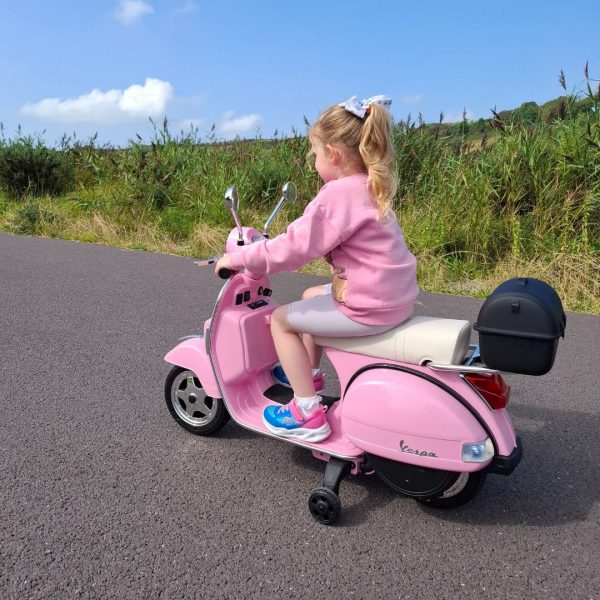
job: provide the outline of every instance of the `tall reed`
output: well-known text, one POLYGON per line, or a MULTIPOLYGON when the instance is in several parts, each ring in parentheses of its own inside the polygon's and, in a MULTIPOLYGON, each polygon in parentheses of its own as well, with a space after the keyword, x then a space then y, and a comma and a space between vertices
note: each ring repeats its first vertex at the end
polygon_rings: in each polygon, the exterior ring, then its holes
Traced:
MULTIPOLYGON (((428 124, 408 118, 395 125, 399 185, 396 209, 408 243, 418 258, 420 284, 425 289, 484 295, 500 278, 522 274, 545 276, 565 293, 568 308, 600 311, 600 93, 591 79, 584 97, 560 99, 550 111, 523 105, 522 117, 496 112, 488 123, 428 124)), ((85 142, 62 139, 62 151, 75 173, 74 190, 63 195, 10 199, 6 186, 0 194, 0 227, 17 232, 59 236, 192 255, 219 253, 232 222, 222 203, 223 190, 235 183, 242 199, 241 216, 245 223, 260 226, 273 206, 283 182, 291 179, 298 184, 300 202, 287 208, 275 224, 275 232, 283 231, 287 222, 297 217, 319 188, 318 176, 307 161, 308 139, 296 132, 285 138, 229 142, 203 139, 195 129, 173 135, 167 121, 154 124, 150 144, 137 137, 124 149, 97 146, 94 138, 85 142)), ((0 133, 0 155, 23 140, 8 140, 0 133)), ((326 273, 314 264, 311 270, 326 273)))

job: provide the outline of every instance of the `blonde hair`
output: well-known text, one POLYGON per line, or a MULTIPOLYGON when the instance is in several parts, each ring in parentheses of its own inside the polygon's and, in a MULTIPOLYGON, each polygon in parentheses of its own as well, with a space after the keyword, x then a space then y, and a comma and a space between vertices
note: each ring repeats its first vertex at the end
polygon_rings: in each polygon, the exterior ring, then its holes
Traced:
POLYGON ((379 104, 371 104, 364 118, 358 117, 341 106, 335 105, 324 111, 308 132, 310 138, 316 137, 325 145, 329 144, 340 148, 349 161, 354 161, 359 169, 368 172, 368 183, 378 210, 379 218, 385 217, 392 208, 397 189, 397 181, 394 149, 392 139, 392 118, 386 107, 379 104))

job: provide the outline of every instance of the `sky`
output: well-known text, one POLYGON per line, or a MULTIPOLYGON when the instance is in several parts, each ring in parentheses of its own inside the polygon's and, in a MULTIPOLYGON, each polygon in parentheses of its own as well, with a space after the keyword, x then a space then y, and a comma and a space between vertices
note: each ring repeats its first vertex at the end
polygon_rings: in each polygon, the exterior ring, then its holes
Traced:
POLYGON ((20 125, 23 135, 38 135, 52 145, 65 133, 83 141, 97 133, 99 143, 124 146, 138 134, 145 140, 153 136, 149 116, 160 123, 166 115, 173 134, 195 127, 202 138, 213 130, 218 139, 269 137, 306 131, 304 116, 312 123, 323 109, 357 94, 360 99, 383 93, 393 98, 391 109, 395 120, 422 114, 426 122, 437 121, 442 111, 446 122, 460 120, 464 109, 469 120, 490 116, 490 109, 512 109, 527 101, 545 102, 562 94, 557 78, 563 69, 569 91, 584 90, 584 65, 589 62, 589 76, 600 80, 600 1, 472 0, 381 0, 374 2, 323 0, 218 0, 18 0, 0 0, 0 116, 5 138, 15 139, 20 125))

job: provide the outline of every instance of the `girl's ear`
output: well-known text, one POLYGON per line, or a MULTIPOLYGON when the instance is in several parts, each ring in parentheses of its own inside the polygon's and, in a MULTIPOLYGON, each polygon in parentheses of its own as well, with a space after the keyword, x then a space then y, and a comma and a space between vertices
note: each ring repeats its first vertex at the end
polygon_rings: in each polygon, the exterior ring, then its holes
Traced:
POLYGON ((342 157, 341 152, 337 148, 330 144, 327 144, 324 149, 325 149, 325 154, 328 159, 332 164, 337 165, 341 162, 342 157))

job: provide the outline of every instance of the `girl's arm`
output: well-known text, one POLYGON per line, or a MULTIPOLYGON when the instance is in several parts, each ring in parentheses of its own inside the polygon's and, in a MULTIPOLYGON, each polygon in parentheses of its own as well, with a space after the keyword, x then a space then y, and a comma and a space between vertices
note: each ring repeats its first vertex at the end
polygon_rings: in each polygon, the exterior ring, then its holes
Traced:
POLYGON ((323 256, 341 243, 341 239, 336 228, 329 222, 322 207, 315 202, 299 219, 290 224, 286 232, 272 239, 264 240, 242 248, 238 251, 228 254, 232 268, 238 270, 243 267, 252 273, 274 273, 284 271, 295 271, 315 259, 323 256))

